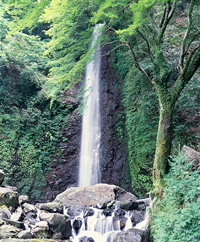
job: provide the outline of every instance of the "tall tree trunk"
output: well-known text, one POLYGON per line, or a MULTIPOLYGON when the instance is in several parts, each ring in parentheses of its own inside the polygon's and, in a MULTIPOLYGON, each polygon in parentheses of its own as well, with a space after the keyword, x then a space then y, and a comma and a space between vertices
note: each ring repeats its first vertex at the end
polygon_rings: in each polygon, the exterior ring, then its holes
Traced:
POLYGON ((172 118, 174 107, 174 103, 176 102, 172 102, 168 104, 162 104, 160 100, 160 114, 158 130, 157 137, 156 149, 153 168, 153 187, 155 191, 160 189, 161 186, 162 188, 162 180, 167 171, 168 159, 171 150, 172 132, 172 118))

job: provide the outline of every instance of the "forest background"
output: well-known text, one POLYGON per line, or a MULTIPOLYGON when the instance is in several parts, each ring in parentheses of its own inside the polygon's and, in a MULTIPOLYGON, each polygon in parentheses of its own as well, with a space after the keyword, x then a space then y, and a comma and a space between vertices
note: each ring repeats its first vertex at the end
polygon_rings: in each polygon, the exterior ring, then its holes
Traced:
MULTIPOLYGON (((92 30, 95 23, 105 23, 101 40, 102 46, 109 45, 108 57, 113 69, 117 71, 122 81, 115 86, 123 92, 123 101, 124 109, 116 126, 118 138, 127 140, 127 162, 130 168, 132 192, 140 197, 147 195, 153 184, 159 190, 160 183, 167 172, 169 155, 176 155, 178 151, 184 144, 199 150, 200 132, 199 128, 200 86, 200 74, 199 69, 200 57, 199 36, 200 32, 199 19, 199 1, 176 1, 154 0, 148 1, 142 0, 135 2, 126 0, 98 1, 73 0, 69 1, 50 0, 36 1, 1 1, 0 36, 1 40, 0 61, 0 109, 1 129, 0 142, 1 146, 0 159, 0 168, 4 170, 7 175, 5 183, 18 187, 20 193, 27 194, 33 199, 40 200, 46 188, 45 175, 48 171, 50 162, 61 150, 56 150, 58 142, 65 139, 61 131, 68 121, 72 108, 63 104, 62 100, 65 89, 72 89, 75 83, 83 80, 85 65, 90 58, 89 48, 92 30), (158 128, 162 113, 162 104, 169 103, 174 100, 166 109, 170 114, 170 131, 164 139, 168 139, 167 144, 160 153, 158 149, 160 140, 158 128), (174 86, 178 88, 177 94, 172 98, 174 92, 170 93, 174 86), (166 93, 166 99, 162 100, 166 93)), ((166 131, 167 123, 162 128, 166 131)))

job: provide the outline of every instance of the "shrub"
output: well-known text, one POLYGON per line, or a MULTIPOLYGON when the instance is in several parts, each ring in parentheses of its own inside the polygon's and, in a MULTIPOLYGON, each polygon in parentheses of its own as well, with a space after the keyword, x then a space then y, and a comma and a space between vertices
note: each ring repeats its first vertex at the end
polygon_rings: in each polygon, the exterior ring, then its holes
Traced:
POLYGON ((191 167, 191 163, 188 163, 186 158, 180 155, 179 157, 173 158, 172 162, 170 162, 171 168, 170 173, 166 177, 166 187, 164 190, 164 199, 156 205, 159 209, 153 217, 153 222, 152 229, 155 241, 164 242, 173 242, 178 241, 183 242, 196 241, 200 241, 200 205, 199 188, 200 180, 199 176, 198 171, 189 172, 189 168, 191 167))

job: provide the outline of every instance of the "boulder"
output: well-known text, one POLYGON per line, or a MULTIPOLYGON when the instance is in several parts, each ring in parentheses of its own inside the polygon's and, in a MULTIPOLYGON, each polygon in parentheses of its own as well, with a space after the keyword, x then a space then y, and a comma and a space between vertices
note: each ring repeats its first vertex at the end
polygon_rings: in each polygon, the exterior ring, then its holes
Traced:
POLYGON ((13 225, 13 226, 21 229, 25 229, 24 224, 22 222, 16 221, 10 219, 2 218, 3 221, 7 224, 13 225))
POLYGON ((24 230, 22 231, 17 234, 17 238, 20 239, 29 239, 33 237, 33 235, 31 234, 32 233, 26 230, 24 230))
POLYGON ((191 170, 198 170, 200 166, 200 152, 198 152, 193 149, 189 147, 184 145, 182 149, 182 153, 184 157, 187 157, 187 162, 192 162, 191 170))
POLYGON ((125 201, 120 203, 120 208, 126 210, 133 210, 138 209, 138 203, 134 201, 125 201))
POLYGON ((3 170, 0 170, 0 186, 2 184, 4 180, 5 174, 3 170))
POLYGON ((17 234, 22 230, 11 225, 2 225, 0 228, 0 239, 9 238, 13 238, 17 236, 17 234))
POLYGON ((84 236, 80 238, 79 237, 79 242, 95 242, 93 238, 92 237, 84 236))
POLYGON ((132 212, 131 219, 132 223, 135 225, 143 221, 145 217, 145 212, 143 211, 139 211, 135 210, 132 212))
POLYGON ((62 193, 58 195, 57 196, 54 201, 54 202, 62 204, 64 206, 94 206, 98 204, 108 203, 114 200, 121 201, 129 200, 136 201, 136 196, 115 185, 101 184, 97 184, 92 186, 86 187, 73 187, 68 189, 62 193))
POLYGON ((147 231, 143 231, 136 229, 132 228, 134 229, 130 229, 126 231, 118 233, 113 241, 114 242, 147 242, 151 241, 149 239, 149 233, 148 235, 147 231))
POLYGON ((40 203, 36 204, 36 207, 41 210, 44 210, 49 212, 58 213, 63 213, 63 205, 61 203, 53 202, 47 202, 49 203, 44 203, 38 204, 40 203))
POLYGON ((71 222, 69 218, 65 215, 60 214, 56 213, 48 213, 44 212, 39 215, 39 216, 42 221, 46 221, 48 224, 50 229, 53 234, 58 233, 62 233, 62 234, 64 238, 68 238, 72 235, 72 231, 71 222))
POLYGON ((8 186, 4 186, 6 187, 0 187, 0 206, 5 205, 9 207, 17 208, 19 204, 18 199, 18 195, 17 188, 8 186))
POLYGON ((20 195, 18 199, 19 201, 20 206, 22 204, 30 202, 29 201, 29 197, 26 195, 20 195))
POLYGON ((0 207, 0 218, 8 218, 9 219, 11 217, 11 213, 9 209, 4 205, 0 207))
POLYGON ((48 223, 45 221, 39 221, 41 222, 37 222, 31 231, 31 234, 36 238, 42 238, 40 237, 47 238, 51 238, 51 232, 50 234, 48 223))
POLYGON ((37 211, 36 207, 34 205, 27 203, 25 203, 21 206, 23 207, 23 211, 26 213, 28 213, 32 212, 36 213, 37 211))

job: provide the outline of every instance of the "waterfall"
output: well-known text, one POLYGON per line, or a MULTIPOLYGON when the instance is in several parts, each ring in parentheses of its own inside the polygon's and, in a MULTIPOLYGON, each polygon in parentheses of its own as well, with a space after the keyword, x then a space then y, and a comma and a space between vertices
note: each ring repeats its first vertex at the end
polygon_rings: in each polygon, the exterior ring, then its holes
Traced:
POLYGON ((88 186, 96 184, 100 182, 99 154, 101 133, 100 124, 100 119, 99 96, 99 86, 101 57, 100 46, 96 43, 100 35, 102 24, 96 24, 93 33, 93 39, 91 44, 91 48, 94 48, 92 56, 92 61, 89 62, 86 67, 85 85, 84 94, 84 100, 85 104, 82 122, 81 150, 80 158, 79 173, 79 187, 88 186))

